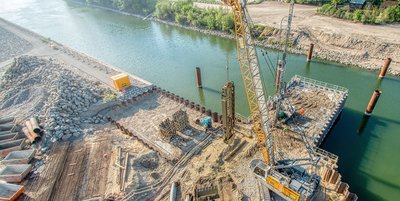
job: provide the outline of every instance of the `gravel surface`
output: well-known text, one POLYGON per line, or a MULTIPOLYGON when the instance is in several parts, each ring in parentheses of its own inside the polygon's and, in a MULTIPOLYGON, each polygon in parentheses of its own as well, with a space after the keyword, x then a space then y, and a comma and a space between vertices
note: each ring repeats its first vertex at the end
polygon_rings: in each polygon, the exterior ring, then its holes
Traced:
MULTIPOLYGON (((0 112, 15 115, 21 120, 25 119, 33 115, 38 116, 45 131, 44 144, 50 141, 56 141, 61 139, 66 140, 73 136, 78 137, 83 134, 83 126, 80 114, 88 110, 90 106, 96 103, 101 103, 102 99, 101 94, 105 91, 105 87, 89 78, 85 78, 74 73, 61 64, 52 59, 45 59, 29 56, 23 56, 16 59, 14 63, 5 73, 0 82, 0 89, 2 92, 0 95, 0 112)), ((106 117, 94 116, 96 123, 105 122, 106 117)))
POLYGON ((11 58, 22 54, 30 50, 33 46, 28 42, 27 41, 20 38, 14 34, 0 27, 0 62, 6 61, 7 60, 11 58))

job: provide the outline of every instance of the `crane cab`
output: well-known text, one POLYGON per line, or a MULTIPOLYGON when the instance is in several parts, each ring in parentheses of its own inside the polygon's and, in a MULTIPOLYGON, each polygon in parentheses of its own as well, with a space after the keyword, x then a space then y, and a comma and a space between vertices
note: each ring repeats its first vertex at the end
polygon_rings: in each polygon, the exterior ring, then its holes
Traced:
MULTIPOLYGON (((314 196, 320 181, 319 177, 314 178, 309 175, 305 170, 305 169, 299 166, 288 167, 288 168, 275 169, 272 167, 265 164, 261 159, 255 159, 250 162, 250 167, 253 172, 258 178, 262 179, 266 182, 268 189, 273 192, 281 198, 288 201, 310 201, 314 200, 314 196)), ((283 164, 279 164, 279 160, 277 165, 285 165, 283 164)))
POLYGON ((266 180, 268 172, 270 169, 271 168, 262 161, 263 160, 257 159, 253 159, 250 164, 250 168, 255 175, 261 179, 266 180))

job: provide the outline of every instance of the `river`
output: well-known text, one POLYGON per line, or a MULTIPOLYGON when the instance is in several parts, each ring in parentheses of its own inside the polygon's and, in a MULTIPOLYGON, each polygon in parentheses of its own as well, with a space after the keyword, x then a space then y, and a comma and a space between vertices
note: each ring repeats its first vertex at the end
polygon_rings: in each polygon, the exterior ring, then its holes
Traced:
MULTIPOLYGON (((0 0, 0 17, 22 26, 40 34, 139 76, 179 95, 204 105, 216 111, 220 110, 220 91, 223 85, 228 79, 234 81, 236 86, 236 109, 240 114, 249 115, 235 49, 235 41, 208 35, 134 17, 82 6, 59 0, 0 0), (197 89, 195 81, 195 66, 201 67, 204 90, 197 89)), ((286 80, 297 74, 349 88, 349 97, 339 122, 333 129, 321 147, 339 156, 339 170, 343 176, 342 180, 350 183, 350 190, 358 194, 360 200, 400 200, 400 145, 400 109, 397 105, 400 101, 400 79, 389 76, 381 82, 377 82, 377 73, 315 59, 307 65, 306 56, 289 54, 286 75, 286 80), (363 133, 358 135, 356 131, 362 118, 363 112, 375 88, 381 89, 383 93, 363 133)), ((272 77, 263 57, 259 54, 268 94, 273 92, 272 77)), ((271 63, 276 63, 277 51, 267 49, 271 63)))

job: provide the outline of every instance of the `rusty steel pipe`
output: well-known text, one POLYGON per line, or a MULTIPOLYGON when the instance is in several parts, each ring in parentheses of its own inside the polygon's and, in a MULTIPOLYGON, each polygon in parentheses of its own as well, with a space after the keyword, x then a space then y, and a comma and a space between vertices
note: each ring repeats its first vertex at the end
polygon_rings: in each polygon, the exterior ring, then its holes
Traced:
POLYGON ((308 51, 307 62, 310 62, 312 57, 314 45, 315 44, 311 43, 309 48, 308 51))
POLYGON ((25 125, 28 131, 30 136, 34 139, 34 142, 31 143, 33 143, 41 139, 41 137, 34 132, 33 129, 32 125, 30 121, 31 120, 29 120, 25 122, 25 125))
POLYGON ((201 72, 199 67, 196 67, 196 74, 197 86, 198 88, 202 88, 202 87, 201 72))
POLYGON ((33 117, 29 119, 30 123, 31 123, 33 132, 37 133, 38 135, 41 131, 41 129, 38 122, 37 118, 33 117))
POLYGON ((379 78, 381 78, 385 77, 387 70, 391 63, 392 59, 388 57, 389 58, 386 58, 385 62, 382 68, 380 73, 379 78))
POLYGON ((371 114, 374 109, 379 98, 382 93, 382 91, 378 90, 374 90, 373 94, 371 98, 365 111, 366 116, 367 115, 371 115, 371 114))
POLYGON ((30 134, 27 127, 23 127, 22 130, 27 139, 31 142, 29 143, 33 143, 31 144, 35 143, 35 140, 30 134))

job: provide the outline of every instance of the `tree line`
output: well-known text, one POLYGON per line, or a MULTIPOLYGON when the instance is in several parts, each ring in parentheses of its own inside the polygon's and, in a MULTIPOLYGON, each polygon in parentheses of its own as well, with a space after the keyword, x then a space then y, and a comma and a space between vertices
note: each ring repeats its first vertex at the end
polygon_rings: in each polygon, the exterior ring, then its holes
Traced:
POLYGON ((367 24, 380 24, 393 23, 400 22, 400 6, 390 6, 386 8, 382 9, 380 7, 383 2, 382 0, 370 0, 371 8, 367 9, 362 9, 350 10, 349 6, 343 5, 348 1, 344 0, 331 0, 331 2, 320 7, 317 11, 320 14, 349 20, 356 21, 367 24))
POLYGON ((218 9, 202 9, 194 6, 192 0, 182 0, 173 2, 166 0, 159 0, 156 5, 154 16, 160 19, 169 21, 173 21, 182 25, 192 26, 202 28, 206 28, 212 30, 225 31, 223 32, 233 33, 234 29, 234 23, 233 14, 228 10, 220 8, 218 9))
POLYGON ((157 3, 157 0, 77 0, 89 4, 102 6, 115 9, 126 12, 142 15, 147 15, 154 12, 156 3, 157 3))

